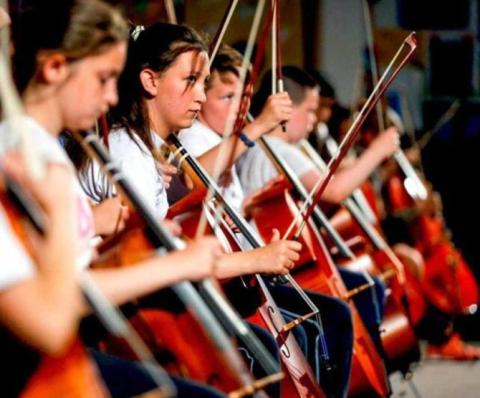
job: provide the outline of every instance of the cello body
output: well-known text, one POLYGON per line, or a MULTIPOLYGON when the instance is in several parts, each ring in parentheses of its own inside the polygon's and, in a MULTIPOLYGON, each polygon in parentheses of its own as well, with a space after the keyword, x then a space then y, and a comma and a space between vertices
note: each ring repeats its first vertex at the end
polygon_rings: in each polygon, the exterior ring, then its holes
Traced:
MULTIPOLYGON (((205 383, 227 393, 242 389, 241 383, 231 367, 222 356, 198 322, 182 305, 178 305, 177 300, 168 292, 165 297, 161 297, 157 308, 143 308, 140 302, 138 312, 131 318, 132 324, 143 339, 149 343, 149 347, 169 372, 205 383), (174 303, 169 303, 167 299, 175 299, 174 303)), ((154 256, 155 252, 147 236, 146 228, 138 217, 133 215, 125 229, 113 238, 104 242, 99 248, 100 256, 93 266, 97 268, 122 267, 127 266, 154 256)), ((121 341, 114 339, 109 339, 102 344, 109 351, 121 356, 133 359, 130 352, 121 341)))
POLYGON ((471 269, 461 254, 451 241, 442 216, 440 200, 433 191, 429 191, 429 196, 425 203, 418 203, 410 197, 405 188, 404 181, 398 174, 393 174, 386 183, 384 191, 390 214, 401 215, 409 212, 415 216, 407 218, 411 235, 414 240, 416 248, 421 252, 425 260, 425 274, 420 283, 428 301, 445 313, 454 314, 470 314, 476 311, 479 298, 478 285, 471 269))
POLYGON ((40 365, 28 382, 21 394, 19 398, 42 398, 61 397, 84 398, 108 398, 109 394, 98 378, 98 371, 91 361, 85 349, 81 344, 79 340, 75 340, 69 348, 66 353, 58 357, 43 356, 40 365))
MULTIPOLYGON (((300 256, 300 260, 296 262, 292 274, 301 286, 312 291, 343 299, 347 298, 347 290, 327 252, 322 239, 314 227, 310 225, 304 229, 300 241, 303 246, 300 256)), ((352 362, 351 382, 349 392, 351 396, 366 394, 370 396, 386 397, 389 393, 389 388, 383 361, 365 327, 353 303, 348 301, 352 315, 354 328, 354 354, 352 362)), ((265 240, 270 240, 273 228, 277 228, 283 235, 298 211, 295 203, 288 192, 292 186, 282 177, 259 192, 252 198, 250 206, 250 213, 260 233, 265 240)))
MULTIPOLYGON (((20 396, 22 398, 45 398, 66 396, 76 398, 107 398, 109 395, 99 376, 96 367, 78 338, 75 338, 63 354, 57 357, 53 357, 45 354, 41 355, 40 364, 27 383, 20 396)), ((3 187, 0 190, 0 205, 3 209, 13 230, 25 248, 26 252, 31 253, 33 249, 31 245, 30 233, 34 233, 26 215, 22 214, 16 204, 12 203, 3 187)))
MULTIPOLYGON (((276 341, 280 354, 283 369, 288 376, 281 381, 281 396, 287 398, 326 398, 327 396, 318 384, 313 372, 291 331, 283 332, 285 321, 281 313, 262 278, 258 276, 243 278, 243 283, 248 286, 241 293, 242 297, 232 298, 236 308, 240 305, 244 306, 247 301, 248 312, 241 311, 249 322, 257 324, 270 332, 276 341)), ((191 237, 195 236, 202 209, 201 201, 203 196, 194 190, 193 193, 181 199, 170 207, 168 217, 176 217, 182 226, 182 230, 185 235, 191 237)), ((228 233, 224 233, 224 240, 234 251, 241 250, 235 241, 228 238, 228 233)), ((222 282, 226 296, 229 297, 229 279, 222 282)), ((213 229, 207 228, 207 233, 213 233, 213 229)))
POLYGON ((390 248, 376 249, 368 243, 367 237, 346 209, 340 209, 331 219, 332 224, 346 240, 356 242, 351 247, 359 260, 368 255, 371 261, 358 261, 351 263, 338 263, 342 266, 347 266, 354 270, 363 271, 383 278, 389 288, 390 292, 387 296, 384 311, 384 318, 381 325, 381 337, 386 356, 389 371, 399 370, 404 373, 408 372, 411 363, 419 361, 420 355, 419 344, 412 326, 415 320, 419 320, 424 316, 426 309, 424 299, 417 281, 410 273, 408 267, 404 267, 390 248), (405 274, 405 282, 401 283, 396 275, 400 267, 405 274))

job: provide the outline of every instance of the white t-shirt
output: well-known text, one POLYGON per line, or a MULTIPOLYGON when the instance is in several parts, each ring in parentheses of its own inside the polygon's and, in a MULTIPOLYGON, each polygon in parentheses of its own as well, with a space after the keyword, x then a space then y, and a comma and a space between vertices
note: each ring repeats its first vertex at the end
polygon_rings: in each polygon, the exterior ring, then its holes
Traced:
MULTIPOLYGON (((156 161, 146 146, 136 134, 132 133, 133 140, 128 134, 125 129, 119 129, 110 133, 109 138, 109 149, 112 159, 118 163, 125 176, 145 203, 157 217, 163 219, 168 211, 168 203, 166 191, 161 171, 156 161)), ((96 162, 92 162, 80 175, 81 185, 89 197, 98 202, 114 195, 115 191, 105 175, 96 162)), ((156 134, 152 133, 153 144, 158 148, 165 142, 156 134)))
MULTIPOLYGON (((222 138, 212 130, 198 121, 194 121, 191 127, 180 131, 178 137, 188 152, 194 157, 198 157, 205 153, 222 142, 222 138)), ((240 209, 244 198, 244 193, 237 173, 236 166, 234 165, 230 168, 231 176, 231 180, 229 185, 225 188, 223 196, 227 202, 237 209, 240 209)))
POLYGON ((2 207, 0 206, 0 284, 0 291, 7 288, 11 285, 30 278, 35 272, 35 266, 32 262, 29 256, 26 255, 22 245, 15 235, 14 231, 12 230, 2 207))
MULTIPOLYGON (((260 189, 268 182, 277 176, 278 172, 274 165, 264 151, 258 144, 249 149, 237 162, 237 168, 242 186, 244 191, 247 195, 260 189)), ((289 166, 296 175, 300 177, 316 167, 312 162, 299 148, 276 137, 265 137, 268 142, 278 154, 289 166)))
MULTIPOLYGON (((48 163, 57 163, 65 166, 72 172, 72 187, 58 187, 58 189, 73 189, 76 194, 78 219, 77 224, 78 237, 77 255, 77 266, 81 269, 87 267, 92 257, 93 252, 91 241, 95 233, 93 219, 88 200, 74 176, 76 172, 68 156, 55 137, 47 131, 32 118, 25 116, 22 119, 23 126, 28 132, 34 148, 48 163)), ((27 279, 35 274, 35 266, 12 231, 3 209, 0 209, 0 289, 4 289, 11 284, 27 279)), ((7 122, 1 122, 0 127, 0 137, 5 135, 8 127, 7 122)))

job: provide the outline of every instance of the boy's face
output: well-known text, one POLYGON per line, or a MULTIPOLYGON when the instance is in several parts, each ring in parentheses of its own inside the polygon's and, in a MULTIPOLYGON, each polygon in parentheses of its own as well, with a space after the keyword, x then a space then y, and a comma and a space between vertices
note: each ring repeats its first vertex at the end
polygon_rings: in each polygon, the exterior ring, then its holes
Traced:
POLYGON ((231 72, 218 73, 217 71, 213 71, 210 78, 210 87, 206 93, 207 100, 202 106, 199 116, 199 120, 217 133, 223 135, 230 107, 236 90, 240 82, 238 76, 231 72))
POLYGON ((314 129, 317 119, 316 113, 319 103, 319 96, 317 88, 305 88, 305 99, 299 104, 294 104, 291 118, 287 123, 286 127, 288 142, 295 143, 307 137, 310 132, 314 129))

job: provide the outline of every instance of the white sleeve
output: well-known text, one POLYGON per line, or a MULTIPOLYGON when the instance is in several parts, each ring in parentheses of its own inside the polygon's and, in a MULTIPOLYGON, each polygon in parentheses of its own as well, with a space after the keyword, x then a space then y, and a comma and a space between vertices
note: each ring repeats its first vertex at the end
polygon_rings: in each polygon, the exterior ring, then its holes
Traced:
POLYGON ((147 149, 143 150, 133 141, 126 135, 116 143, 110 142, 110 147, 112 156, 119 164, 120 168, 129 182, 147 206, 155 213, 157 217, 164 218, 168 210, 168 202, 162 176, 156 166, 155 161, 147 149))
POLYGON ((248 195, 260 189, 269 181, 278 175, 278 173, 273 164, 257 143, 254 147, 249 149, 237 162, 237 169, 240 179, 241 185, 245 194, 248 195))
POLYGON ((14 234, 7 219, 3 209, 0 206, 0 290, 3 290, 16 283, 21 282, 32 277, 36 273, 35 266, 23 248, 20 242, 14 234))
POLYGON ((214 146, 210 145, 206 137, 200 133, 196 131, 195 127, 190 127, 192 128, 182 130, 179 132, 178 137, 181 142, 190 155, 196 158, 202 155, 214 146))
POLYGON ((273 146, 277 149, 281 157, 285 160, 297 177, 301 178, 303 175, 312 170, 315 169, 315 165, 313 163, 300 149, 293 145, 279 141, 276 141, 273 146))

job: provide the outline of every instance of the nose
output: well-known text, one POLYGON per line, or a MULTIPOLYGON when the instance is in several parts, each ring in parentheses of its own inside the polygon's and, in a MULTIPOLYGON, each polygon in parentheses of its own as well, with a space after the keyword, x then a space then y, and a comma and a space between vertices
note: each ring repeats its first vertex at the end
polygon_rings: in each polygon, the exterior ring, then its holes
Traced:
POLYGON ((317 122, 318 119, 315 113, 311 112, 309 115, 308 121, 309 129, 313 129, 313 128, 317 122))
POLYGON ((105 99, 109 107, 115 106, 118 102, 118 93, 117 86, 116 82, 111 82, 111 83, 107 85, 105 96, 105 99))
POLYGON ((198 89, 196 90, 195 101, 201 104, 203 104, 205 103, 207 98, 206 95, 205 86, 203 85, 199 85, 198 89))

